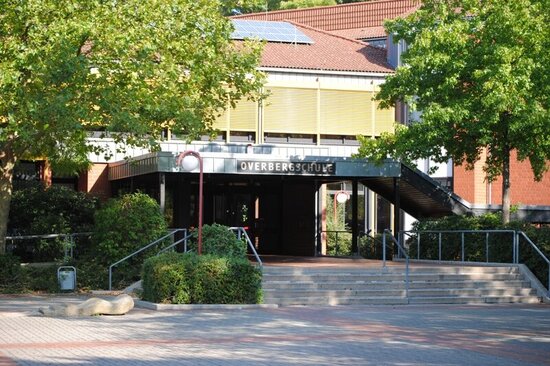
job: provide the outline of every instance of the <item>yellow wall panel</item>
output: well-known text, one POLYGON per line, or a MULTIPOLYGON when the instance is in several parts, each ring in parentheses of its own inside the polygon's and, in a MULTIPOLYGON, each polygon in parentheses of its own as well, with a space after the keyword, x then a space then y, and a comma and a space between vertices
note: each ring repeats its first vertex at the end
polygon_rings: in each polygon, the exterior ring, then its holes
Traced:
POLYGON ((321 112, 321 129, 320 133, 330 135, 356 135, 358 134, 367 135, 371 133, 372 92, 363 91, 321 90, 321 100, 320 104, 321 112))
POLYGON ((395 108, 385 109, 379 109, 379 102, 375 102, 376 104, 376 135, 380 135, 383 132, 394 132, 395 116, 395 108))
POLYGON ((267 90, 270 94, 264 102, 264 132, 269 133, 286 133, 317 134, 317 89, 287 88, 272 87, 267 90))
POLYGON ((214 121, 212 126, 214 129, 218 129, 222 131, 227 131, 228 121, 229 115, 229 111, 226 109, 222 114, 222 115, 217 117, 214 121))
POLYGON ((213 126, 215 128, 224 131, 228 131, 228 117, 229 119, 229 129, 233 131, 256 131, 258 116, 258 107, 257 102, 245 100, 241 100, 236 104, 235 108, 228 109, 214 121, 213 126))
POLYGON ((257 122, 258 116, 258 107, 257 102, 246 100, 242 100, 237 103, 235 108, 230 111, 230 126, 231 130, 236 131, 256 131, 257 122))

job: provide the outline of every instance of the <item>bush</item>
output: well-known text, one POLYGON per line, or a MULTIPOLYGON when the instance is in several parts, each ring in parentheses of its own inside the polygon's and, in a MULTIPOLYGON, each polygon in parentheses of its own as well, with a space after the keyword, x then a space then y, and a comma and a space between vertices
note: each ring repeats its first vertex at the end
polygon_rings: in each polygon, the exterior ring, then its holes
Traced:
MULTIPOLYGON (((95 219, 96 224, 92 238, 93 249, 97 255, 90 259, 95 265, 104 268, 167 234, 167 225, 156 201, 143 193, 126 194, 119 198, 109 200, 104 207, 96 212, 95 219)), ((115 267, 114 274, 114 282, 119 288, 139 279, 139 270, 145 258, 157 253, 161 246, 159 245, 147 250, 115 267)), ((105 273, 105 268, 101 270, 105 273)))
MULTIPOLYGON (((359 253, 363 258, 370 259, 376 259, 380 260, 383 259, 383 239, 382 234, 377 234, 374 236, 366 235, 359 237, 358 245, 359 253)), ((393 256, 393 243, 387 243, 386 248, 386 257, 389 261, 393 256)))
POLYGON ((19 258, 10 254, 0 255, 0 293, 14 293, 21 292, 24 286, 24 275, 19 258))
POLYGON ((23 267, 25 275, 24 286, 25 291, 33 291, 53 293, 60 292, 60 289, 57 277, 57 273, 58 265, 54 264, 49 264, 45 265, 27 265, 23 267))
MULTIPOLYGON (((9 235, 33 235, 87 232, 92 231, 94 213, 99 201, 87 195, 62 186, 53 186, 46 189, 43 185, 36 185, 31 187, 15 191, 11 200, 8 229, 9 235)), ((14 254, 20 257, 23 261, 30 262, 60 260, 64 258, 64 239, 56 239, 40 240, 36 239, 20 241, 9 243, 14 254)))
MULTIPOLYGON (((239 240, 233 231, 229 230, 229 227, 213 223, 212 225, 203 225, 202 230, 202 254, 208 254, 225 257, 232 257, 245 258, 247 254, 246 242, 243 240, 239 240)), ((194 229, 193 236, 194 240, 190 245, 190 249, 197 252, 197 244, 198 230, 194 229)))
MULTIPOLYGON (((481 216, 451 216, 436 220, 426 220, 418 221, 413 227, 413 231, 464 230, 517 230, 524 231, 527 235, 548 258, 550 257, 550 228, 537 228, 529 223, 515 221, 503 226, 499 214, 488 214, 481 216)), ((513 251, 512 247, 513 233, 492 233, 487 237, 485 233, 465 233, 464 238, 465 261, 480 262, 490 262, 511 263, 513 259, 513 251), (486 250, 487 245, 489 249, 488 256, 486 250)), ((417 241, 418 235, 414 234, 406 240, 411 258, 429 259, 437 260, 439 256, 439 238, 438 234, 421 233, 421 240, 420 253, 418 253, 417 241)), ((520 238, 519 253, 519 262, 526 264, 542 283, 548 286, 548 265, 525 240, 520 238)), ((462 261, 462 236, 458 233, 443 233, 442 238, 442 260, 462 261)))
POLYGON ((31 264, 22 266, 18 258, 11 255, 0 256, 0 293, 21 293, 34 291, 55 293, 60 291, 57 279, 57 271, 58 265, 54 264, 49 264, 41 265, 31 264))
POLYGON ((227 257, 218 257, 210 255, 203 255, 199 256, 193 253, 166 253, 146 260, 143 266, 142 279, 143 299, 157 303, 194 304, 248 304, 261 302, 261 271, 243 258, 227 257))

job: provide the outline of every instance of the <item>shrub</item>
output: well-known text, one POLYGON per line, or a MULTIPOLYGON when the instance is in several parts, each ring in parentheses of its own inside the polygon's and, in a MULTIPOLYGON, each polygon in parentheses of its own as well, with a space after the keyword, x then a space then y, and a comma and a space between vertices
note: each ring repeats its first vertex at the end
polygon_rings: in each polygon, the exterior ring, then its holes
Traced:
MULTIPOLYGON (((15 235, 36 235, 65 233, 88 232, 93 229, 93 216, 98 204, 98 200, 87 195, 62 186, 53 186, 46 189, 43 185, 37 185, 15 191, 12 198, 9 217, 8 233, 15 235)), ((61 239, 49 239, 47 240, 28 240, 11 243, 13 252, 24 261, 49 261, 63 259, 65 242, 61 239)))
POLYGON ((326 201, 326 213, 327 211, 326 220, 326 255, 333 256, 348 256, 352 255, 352 235, 345 221, 345 205, 337 204, 336 208, 336 212, 334 212, 334 201, 333 196, 327 194, 326 201))
POLYGON ((45 265, 27 265, 23 267, 25 275, 24 286, 26 291, 33 291, 53 293, 60 292, 59 283, 58 284, 57 273, 58 265, 52 264, 45 265))
MULTIPOLYGON (((375 234, 374 236, 370 235, 366 235, 359 237, 358 245, 359 253, 363 258, 370 259, 376 259, 380 260, 383 259, 383 239, 382 234, 375 234)), ((392 258, 393 254, 393 243, 387 243, 386 248, 386 258, 388 259, 392 258)))
MULTIPOLYGON (((242 258, 246 257, 247 251, 246 242, 243 240, 239 240, 233 231, 229 230, 229 227, 213 223, 212 225, 203 225, 202 230, 202 254, 209 254, 218 256, 237 257, 242 258)), ((198 230, 194 229, 193 236, 194 240, 190 245, 190 249, 197 252, 197 242, 198 230)))
POLYGON ((0 293, 20 293, 33 291, 48 292, 52 293, 59 292, 59 286, 57 278, 57 271, 58 265, 54 264, 46 264, 42 265, 32 264, 22 266, 18 258, 11 255, 0 256, 0 293))
MULTIPOLYGON (((165 235, 167 231, 166 223, 158 205, 154 199, 142 193, 126 194, 119 198, 109 200, 104 207, 96 212, 94 233, 92 237, 93 249, 97 255, 91 259, 96 265, 106 267, 165 235)), ((136 256, 115 267, 113 283, 118 283, 118 287, 126 285, 139 278, 139 270, 145 258, 157 253, 160 248, 160 244, 136 256)))
MULTIPOLYGON (((489 262, 510 262, 512 258, 512 247, 513 233, 491 233, 488 238, 485 233, 464 233, 464 261, 487 261, 486 245, 489 245, 489 262)), ((423 220, 416 222, 413 226, 413 230, 422 231, 447 231, 470 230, 486 230, 509 229, 501 224, 501 220, 499 214, 488 214, 480 216, 450 216, 435 220, 423 220)), ((409 254, 414 258, 439 260, 439 233, 422 233, 420 237, 420 252, 418 254, 417 233, 406 239, 410 249, 409 254)), ((441 260, 454 261, 462 261, 462 233, 441 233, 441 260)))
POLYGON ((10 254, 0 255, 0 293, 16 293, 22 291, 24 284, 24 275, 19 258, 10 254))
MULTIPOLYGON (((451 216, 436 220, 425 220, 419 221, 413 226, 413 230, 421 231, 438 230, 519 230, 524 231, 527 235, 548 258, 550 254, 550 228, 537 228, 529 223, 515 221, 503 226, 499 214, 489 214, 480 216, 451 216)), ((513 233, 492 233, 488 236, 484 233, 465 233, 464 242, 465 261, 494 262, 511 263, 513 259, 513 252, 512 248, 513 238, 513 233), (486 253, 486 247, 490 248, 488 253, 486 253)), ((439 234, 422 233, 421 238, 420 254, 417 248, 417 233, 406 239, 411 258, 417 258, 419 253, 420 259, 428 259, 437 260, 439 255, 439 234)), ((548 265, 525 240, 520 238, 519 253, 519 262, 526 264, 542 283, 548 286, 548 265)), ((458 233, 444 233, 442 237, 442 260, 460 261, 462 257, 462 236, 458 233)))
POLYGON ((199 256, 193 253, 166 253, 146 260, 143 267, 142 277, 143 299, 157 303, 196 304, 238 304, 257 303, 261 302, 261 271, 243 258, 227 257, 218 257, 210 255, 203 255, 199 256))

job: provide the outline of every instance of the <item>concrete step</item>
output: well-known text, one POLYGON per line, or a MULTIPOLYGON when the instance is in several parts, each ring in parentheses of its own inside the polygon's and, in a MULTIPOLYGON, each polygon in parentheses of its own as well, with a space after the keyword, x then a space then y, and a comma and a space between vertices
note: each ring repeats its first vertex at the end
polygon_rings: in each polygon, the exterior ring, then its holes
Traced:
POLYGON ((278 298, 273 302, 265 302, 268 303, 275 303, 282 306, 299 305, 403 305, 408 304, 408 299, 404 297, 291 297, 287 298, 278 298))
POLYGON ((392 282, 388 281, 382 282, 366 282, 362 281, 356 282, 333 282, 329 283, 325 282, 303 282, 284 281, 280 282, 264 282, 262 287, 266 290, 279 290, 298 289, 303 291, 312 290, 358 290, 369 289, 374 290, 390 288, 404 289, 405 285, 404 281, 398 281, 392 282))
POLYGON ((429 297, 409 297, 409 304, 465 304, 488 303, 540 303, 540 299, 535 296, 489 296, 485 297, 481 296, 449 296, 429 297))
POLYGON ((471 296, 494 297, 505 296, 536 296, 536 291, 530 288, 492 288, 488 289, 470 288, 438 288, 434 289, 409 289, 409 297, 428 297, 451 296, 462 296, 466 297, 471 296))
MULTIPOLYGON (((390 281, 368 282, 363 281, 351 282, 316 282, 310 281, 306 282, 292 281, 282 281, 264 282, 262 286, 264 290, 281 290, 298 289, 303 291, 312 290, 379 290, 388 288, 397 289, 405 289, 405 283, 403 279, 402 281, 390 281)), ((409 289, 435 289, 444 288, 455 289, 459 288, 482 289, 506 288, 513 289, 529 288, 529 281, 514 280, 515 281, 421 281, 409 282, 409 289)))
POLYGON ((297 289, 281 290, 276 290, 264 289, 263 291, 264 299, 286 298, 291 297, 364 297, 368 298, 373 297, 405 297, 405 289, 394 289, 390 287, 389 288, 377 290, 354 290, 350 289, 332 290, 324 290, 320 289, 310 290, 297 289))
MULTIPOLYGON (((409 290, 410 295, 421 296, 429 296, 447 291, 448 292, 462 292, 468 291, 475 293, 493 291, 507 291, 511 293, 518 293, 522 295, 527 295, 534 294, 534 291, 528 286, 528 282, 518 281, 513 286, 502 282, 498 283, 494 283, 488 282, 484 283, 458 282, 440 283, 436 282, 422 283, 409 283, 409 290)), ((394 290, 396 291, 405 290, 405 282, 394 282, 390 283, 370 283, 366 284, 350 283, 296 283, 264 284, 263 289, 265 293, 292 291, 302 292, 319 291, 383 291, 394 290)))
MULTIPOLYGON (((380 267, 376 268, 341 268, 337 269, 331 268, 290 267, 277 267, 269 266, 263 267, 263 274, 285 274, 302 275, 323 274, 336 275, 344 273, 351 274, 376 274, 383 273, 392 274, 405 272, 405 265, 401 266, 389 266, 384 268, 380 267)), ((519 269, 514 266, 471 266, 467 265, 461 266, 439 266, 434 265, 430 266, 409 266, 409 273, 428 273, 451 274, 485 273, 504 274, 515 274, 519 273, 519 269)))
POLYGON ((459 281, 413 281, 409 283, 409 289, 436 288, 501 288, 505 287, 510 288, 526 288, 530 286, 530 282, 520 279, 515 280, 503 281, 481 281, 477 280, 459 281))
MULTIPOLYGON (((364 281, 364 282, 387 281, 400 281, 404 279, 405 274, 359 274, 342 273, 338 274, 329 274, 293 275, 281 274, 277 275, 273 274, 264 274, 264 281, 268 282, 275 281, 282 281, 311 282, 315 281, 328 282, 342 282, 340 281, 353 282, 364 281)), ((481 273, 459 274, 416 273, 411 273, 409 276, 410 281, 460 281, 464 280, 493 281, 501 281, 520 280, 521 274, 503 274, 481 273)))
POLYGON ((535 303, 539 302, 536 292, 530 288, 530 283, 524 280, 516 266, 419 266, 411 267, 409 278, 409 299, 405 295, 405 275, 403 266, 394 267, 361 269, 353 268, 325 268, 265 267, 263 280, 264 302, 282 305, 334 305, 357 304, 458 304, 481 303, 535 303))

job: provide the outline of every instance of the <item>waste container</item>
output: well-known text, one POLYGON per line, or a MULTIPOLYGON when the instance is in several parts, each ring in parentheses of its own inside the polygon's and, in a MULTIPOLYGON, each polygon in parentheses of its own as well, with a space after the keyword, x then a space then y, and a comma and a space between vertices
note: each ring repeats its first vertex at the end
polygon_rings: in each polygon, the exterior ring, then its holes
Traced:
POLYGON ((69 290, 74 291, 76 287, 76 268, 73 266, 62 266, 58 268, 57 275, 60 290, 64 291, 69 290))

